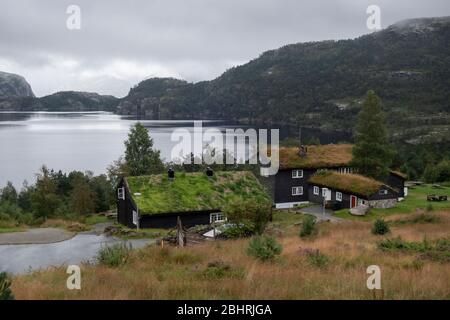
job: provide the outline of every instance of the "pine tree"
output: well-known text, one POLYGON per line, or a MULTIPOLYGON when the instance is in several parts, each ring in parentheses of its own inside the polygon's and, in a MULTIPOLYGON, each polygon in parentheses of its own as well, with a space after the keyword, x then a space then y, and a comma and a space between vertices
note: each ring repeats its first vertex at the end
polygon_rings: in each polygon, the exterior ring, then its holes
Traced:
POLYGON ((12 183, 13 182, 8 181, 6 186, 2 189, 0 189, 0 200, 2 201, 9 202, 12 204, 18 203, 17 202, 18 196, 17 192, 12 183))
POLYGON ((130 175, 135 176, 157 173, 161 173, 164 168, 163 164, 160 158, 160 150, 153 150, 153 140, 149 135, 148 131, 141 123, 137 123, 130 131, 128 135, 128 139, 125 143, 126 150, 125 153, 125 158, 130 175))
POLYGON ((82 180, 76 182, 71 193, 71 197, 70 201, 71 207, 74 213, 81 214, 79 215, 93 213, 95 210, 96 197, 94 192, 92 191, 90 185, 86 182, 82 180))
POLYGON ((44 165, 37 177, 36 185, 33 192, 31 196, 31 205, 32 209, 37 217, 41 217, 45 219, 48 217, 53 215, 61 203, 61 201, 56 193, 57 191, 57 187, 55 183, 51 177, 51 173, 44 165))
POLYGON ((381 102, 379 97, 372 91, 368 91, 366 99, 358 116, 356 128, 355 143, 353 150, 353 164, 359 171, 359 173, 376 179, 384 179, 388 174, 389 170, 394 154, 389 144, 387 129, 385 125, 385 116, 381 109, 381 102))

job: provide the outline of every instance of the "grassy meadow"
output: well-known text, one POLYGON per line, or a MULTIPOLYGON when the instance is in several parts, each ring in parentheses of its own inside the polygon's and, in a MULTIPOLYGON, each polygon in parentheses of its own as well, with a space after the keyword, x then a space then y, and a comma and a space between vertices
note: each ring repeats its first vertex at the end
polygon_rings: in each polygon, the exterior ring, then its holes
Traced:
MULTIPOLYGON (((315 236, 303 238, 298 236, 304 216, 290 211, 277 211, 267 233, 275 235, 284 248, 282 254, 272 262, 262 262, 246 255, 249 239, 206 242, 202 244, 183 248, 152 246, 131 252, 125 263, 115 267, 103 265, 82 265, 82 290, 66 290, 67 275, 65 268, 54 268, 13 278, 12 290, 17 299, 374 299, 374 294, 366 288, 366 268, 370 265, 378 265, 381 269, 381 282, 384 299, 450 299, 449 245, 450 210, 435 210, 429 212, 413 210, 411 214, 389 214, 390 233, 380 237, 371 233, 373 221, 356 221, 352 220, 336 223, 323 222, 318 225, 318 232, 315 236), (401 238, 404 243, 415 244, 408 247, 392 246, 387 250, 381 248, 380 241, 388 239, 396 239, 401 238), (441 245, 439 259, 428 252, 437 246, 437 239, 441 245), (418 246, 425 238, 425 243, 434 245, 418 246), (321 253, 317 255, 308 255, 312 251, 321 253)), ((382 297, 379 290, 376 297, 382 297)))
POLYGON ((349 215, 349 209, 343 209, 336 212, 335 215, 342 218, 361 221, 361 220, 365 220, 369 221, 378 218, 388 217, 392 215, 399 214, 412 213, 418 210, 432 211, 443 210, 450 210, 450 187, 443 187, 439 189, 434 188, 430 185, 423 185, 409 188, 408 195, 404 201, 398 203, 395 207, 387 209, 372 209, 368 215, 362 217, 349 215), (427 196, 432 194, 439 195, 446 195, 449 197, 449 201, 437 202, 431 202, 427 201, 427 196))

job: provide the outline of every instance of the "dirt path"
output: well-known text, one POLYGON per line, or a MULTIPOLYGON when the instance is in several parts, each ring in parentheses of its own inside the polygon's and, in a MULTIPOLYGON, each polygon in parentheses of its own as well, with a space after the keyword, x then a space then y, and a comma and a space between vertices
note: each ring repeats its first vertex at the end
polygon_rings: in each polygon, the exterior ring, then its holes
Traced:
POLYGON ((0 245, 23 244, 45 244, 59 242, 64 241, 70 239, 75 236, 75 234, 61 229, 51 228, 36 228, 21 232, 6 233, 0 234, 0 245))

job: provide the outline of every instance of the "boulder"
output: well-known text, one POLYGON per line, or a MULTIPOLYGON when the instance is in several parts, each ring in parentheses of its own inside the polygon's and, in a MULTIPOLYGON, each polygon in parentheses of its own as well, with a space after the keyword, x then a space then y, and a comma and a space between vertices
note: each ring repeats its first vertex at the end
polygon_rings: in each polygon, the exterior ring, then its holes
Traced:
POLYGON ((350 210, 350 214, 357 216, 363 216, 367 214, 370 210, 370 207, 366 205, 360 205, 355 207, 351 209, 350 210))

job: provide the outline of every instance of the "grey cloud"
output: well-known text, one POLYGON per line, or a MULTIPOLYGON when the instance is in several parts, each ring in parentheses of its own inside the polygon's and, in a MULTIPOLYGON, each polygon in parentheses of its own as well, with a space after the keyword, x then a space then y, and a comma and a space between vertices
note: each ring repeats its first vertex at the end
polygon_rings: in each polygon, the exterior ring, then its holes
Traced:
POLYGON ((43 95, 65 89, 98 91, 105 94, 124 95, 132 84, 151 76, 176 76, 191 81, 212 79, 234 64, 244 63, 266 50, 273 49, 286 44, 306 41, 353 38, 369 32, 366 27, 366 7, 372 3, 381 6, 383 27, 406 18, 450 15, 450 4, 448 0, 427 1, 423 0, 318 0, 314 1, 272 0, 136 0, 129 1, 112 0, 2 0, 0 14, 0 70, 19 73, 28 79, 37 95, 43 95), (72 4, 79 5, 82 12, 82 30, 70 32, 66 27, 66 8, 72 4))

